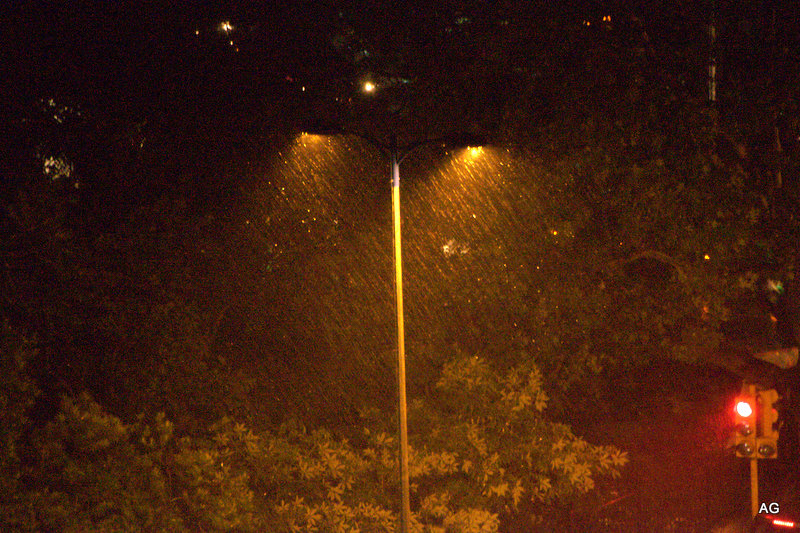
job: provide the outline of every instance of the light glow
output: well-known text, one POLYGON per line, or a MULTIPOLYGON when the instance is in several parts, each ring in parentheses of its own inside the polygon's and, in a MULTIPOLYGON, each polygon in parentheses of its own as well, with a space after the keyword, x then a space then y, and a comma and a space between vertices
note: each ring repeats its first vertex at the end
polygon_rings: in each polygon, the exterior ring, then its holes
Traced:
POLYGON ((752 407, 749 402, 743 401, 738 401, 735 407, 735 411, 738 415, 746 418, 751 416, 753 412, 752 407))
POLYGON ((312 134, 304 132, 302 132, 299 137, 298 141, 300 145, 304 146, 314 145, 318 145, 326 140, 327 136, 323 135, 312 134))
POLYGON ((375 91, 376 87, 374 83, 367 81, 369 82, 365 82, 363 87, 364 91, 369 93, 375 91))
POLYGON ((482 165, 489 163, 491 163, 493 153, 490 148, 485 148, 481 146, 472 146, 466 145, 456 149, 452 152, 455 157, 454 160, 460 160, 462 164, 469 166, 482 165))
POLYGON ((232 32, 233 28, 233 27, 229 21, 225 21, 220 24, 220 30, 226 33, 232 32))
POLYGON ((795 523, 793 521, 777 519, 773 519, 772 521, 773 525, 781 527, 793 528, 795 527, 795 523))

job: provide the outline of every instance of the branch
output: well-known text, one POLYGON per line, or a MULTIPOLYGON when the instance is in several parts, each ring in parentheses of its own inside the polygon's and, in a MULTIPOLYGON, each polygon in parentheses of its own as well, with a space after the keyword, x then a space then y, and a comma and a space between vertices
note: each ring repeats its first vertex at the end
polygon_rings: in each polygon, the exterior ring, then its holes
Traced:
POLYGON ((687 279, 685 269, 678 260, 662 252, 654 250, 645 250, 634 254, 626 259, 622 259, 610 262, 608 266, 612 268, 618 268, 642 259, 652 259, 668 265, 675 269, 677 275, 679 280, 684 281, 687 279))

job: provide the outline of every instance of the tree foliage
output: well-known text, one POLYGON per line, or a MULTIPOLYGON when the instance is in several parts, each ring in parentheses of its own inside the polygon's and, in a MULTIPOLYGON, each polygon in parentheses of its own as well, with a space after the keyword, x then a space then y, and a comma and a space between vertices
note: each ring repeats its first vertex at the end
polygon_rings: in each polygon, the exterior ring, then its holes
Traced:
MULTIPOLYGON (((284 424, 279 430, 255 433, 230 418, 223 418, 199 437, 179 437, 163 413, 128 424, 108 413, 85 393, 76 398, 65 397, 55 418, 32 436, 29 462, 4 465, 3 487, 16 490, 3 501, 3 526, 23 530, 57 529, 64 531, 200 530, 281 531, 395 531, 397 518, 393 495, 398 492, 396 440, 381 429, 385 420, 367 417, 359 441, 353 444, 322 429, 307 430, 299 424, 284 424)), ((410 459, 415 531, 498 532, 501 516, 523 513, 535 522, 547 507, 592 490, 596 478, 616 474, 627 461, 626 455, 613 447, 592 445, 573 435, 567 426, 548 422, 543 415, 547 402, 540 373, 533 367, 500 374, 479 358, 464 358, 447 364, 437 385, 438 397, 413 405, 414 431, 410 459), (485 400, 480 404, 467 400, 476 394, 485 400)), ((8 441, 15 446, 23 441, 16 435, 8 441)))
POLYGON ((117 417, 108 414, 86 394, 77 398, 65 398, 55 419, 36 435, 33 443, 37 461, 25 469, 25 479, 28 490, 20 495, 20 510, 14 526, 22 530, 58 529, 64 531, 205 530, 224 530, 253 528, 252 495, 247 486, 247 473, 233 472, 220 462, 212 450, 187 438, 178 439, 173 436, 173 425, 161 414, 148 422, 142 417, 132 425, 123 424, 117 417))
POLYGON ((0 523, 14 524, 25 504, 20 496, 23 485, 21 480, 24 450, 24 438, 30 427, 29 413, 39 393, 39 389, 25 369, 35 354, 35 346, 32 339, 21 334, 4 321, 0 326, 0 369, 2 376, 0 383, 0 445, 2 449, 0 456, 0 523))

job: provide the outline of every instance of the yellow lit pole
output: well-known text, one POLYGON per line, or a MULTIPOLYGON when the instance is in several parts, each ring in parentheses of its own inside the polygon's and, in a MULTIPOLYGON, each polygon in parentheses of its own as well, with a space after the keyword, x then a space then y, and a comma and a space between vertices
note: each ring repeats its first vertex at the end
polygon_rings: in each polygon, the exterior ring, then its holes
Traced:
MULTIPOLYGON (((397 364, 399 452, 401 487, 401 533, 409 533, 410 523, 410 490, 408 456, 408 442, 405 351, 404 338, 404 315, 403 306, 401 224, 400 193, 400 177, 399 166, 403 159, 416 149, 425 145, 448 140, 444 138, 424 140, 404 147, 401 155, 397 143, 396 136, 392 135, 390 147, 389 145, 390 175, 392 189, 395 274, 395 281, 398 359, 397 364)), ((462 135, 452 140, 459 140, 461 144, 474 146, 473 150, 481 151, 479 147, 486 142, 473 136, 462 135)))
MULTIPOLYGON (((425 145, 448 142, 473 148, 471 154, 475 156, 480 153, 480 146, 485 145, 485 139, 473 135, 463 134, 423 140, 398 148, 396 136, 392 134, 390 146, 367 134, 351 133, 364 139, 379 149, 384 155, 388 155, 390 162, 390 176, 392 191, 394 258, 397 334, 397 369, 398 403, 399 455, 401 486, 401 514, 400 529, 401 533, 409 533, 410 525, 410 490, 408 456, 408 438, 405 351, 404 336, 404 321, 402 275, 402 252, 400 194, 400 177, 399 168, 402 161, 415 150, 425 145)), ((339 127, 319 124, 305 130, 324 135, 347 134, 348 132, 339 127)), ((363 88, 368 92, 375 89, 374 84, 369 83, 363 88)))
POLYGON ((401 533, 408 533, 410 521, 410 490, 408 460, 408 445, 407 412, 404 330, 402 271, 400 192, 400 181, 398 153, 396 140, 393 136, 390 157, 390 166, 393 208, 393 221, 396 305, 398 359, 397 363, 398 399, 399 454, 401 485, 401 533))
MULTIPOLYGON (((397 362, 399 453, 401 488, 401 533, 409 533, 410 521, 410 490, 408 456, 408 443, 405 350, 404 339, 404 324, 402 270, 400 188, 400 177, 399 168, 401 161, 413 151, 421 146, 442 141, 447 139, 429 139, 406 146, 401 155, 397 145, 396 136, 392 136, 389 148, 391 186, 392 186, 395 281, 398 358, 397 362)), ((458 138, 462 144, 472 144, 471 153, 475 158, 480 152, 484 141, 473 136, 462 136, 458 138)))

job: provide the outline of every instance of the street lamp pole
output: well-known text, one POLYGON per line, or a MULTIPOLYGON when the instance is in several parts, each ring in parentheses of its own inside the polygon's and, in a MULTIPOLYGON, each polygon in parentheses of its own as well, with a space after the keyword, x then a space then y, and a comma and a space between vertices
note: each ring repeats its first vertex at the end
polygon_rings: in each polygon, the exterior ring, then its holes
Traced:
MULTIPOLYGON (((407 156, 420 147, 436 143, 448 143, 467 146, 480 146, 485 144, 485 140, 476 136, 465 134, 423 140, 399 147, 396 135, 392 134, 389 146, 368 134, 351 133, 364 139, 379 149, 384 155, 388 155, 390 163, 390 176, 392 191, 394 258, 397 334, 398 427, 399 431, 399 455, 401 486, 401 533, 409 533, 410 525, 410 489, 408 459, 408 441, 405 350, 402 272, 400 185, 400 164, 407 156)), ((324 126, 311 129, 320 134, 336 134, 349 133, 338 127, 324 126)))
POLYGON ((397 145, 396 136, 393 135, 390 148, 390 174, 392 191, 393 211, 394 256, 398 359, 397 363, 398 397, 399 455, 401 484, 401 533, 408 533, 410 521, 410 493, 408 457, 407 410, 404 332, 403 292, 402 279, 401 226, 400 197, 400 179, 399 168, 400 162, 397 145))

